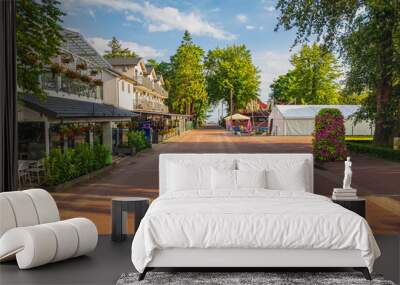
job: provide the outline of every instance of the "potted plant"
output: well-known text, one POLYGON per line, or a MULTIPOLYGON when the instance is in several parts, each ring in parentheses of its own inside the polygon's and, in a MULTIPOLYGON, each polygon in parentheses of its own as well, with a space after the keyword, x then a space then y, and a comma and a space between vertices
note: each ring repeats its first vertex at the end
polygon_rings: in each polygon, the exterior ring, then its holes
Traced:
POLYGON ((93 80, 94 85, 97 86, 102 86, 103 85, 103 81, 99 79, 94 79, 96 80, 93 80))
POLYGON ((71 55, 65 54, 61 56, 61 59, 62 63, 67 64, 72 62, 73 61, 73 57, 71 55))
POLYGON ((69 126, 65 125, 61 124, 63 125, 59 125, 58 131, 61 136, 63 136, 67 134, 68 132, 68 127, 69 126))
POLYGON ((63 67, 57 63, 52 63, 50 67, 51 70, 54 76, 54 74, 59 74, 63 72, 63 67))
POLYGON ((135 146, 131 146, 127 144, 120 144, 116 146, 115 152, 120 155, 120 154, 125 155, 134 155, 136 153, 136 149, 135 146))
POLYGON ((86 64, 84 62, 80 62, 82 63, 76 64, 76 69, 79 70, 86 70, 87 68, 86 64))
POLYGON ((68 69, 65 71, 65 75, 69 78, 72 79, 76 79, 80 77, 79 73, 76 72, 72 70, 68 69))
POLYGON ((96 76, 98 74, 98 70, 91 70, 90 73, 91 76, 96 76))
POLYGON ((81 81, 86 83, 90 83, 92 81, 90 77, 86 75, 81 75, 80 78, 81 81))

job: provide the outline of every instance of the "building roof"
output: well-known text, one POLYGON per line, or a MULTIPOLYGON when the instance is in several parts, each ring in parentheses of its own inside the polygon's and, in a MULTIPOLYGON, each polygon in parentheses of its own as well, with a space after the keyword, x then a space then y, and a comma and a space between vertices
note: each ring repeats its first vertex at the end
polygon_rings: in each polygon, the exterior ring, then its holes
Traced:
POLYGON ((117 57, 113 58, 107 59, 110 64, 114 66, 132 65, 136 65, 142 60, 144 60, 140 57, 117 57))
POLYGON ((151 64, 147 64, 145 65, 147 74, 150 74, 154 69, 154 68, 151 64))
POLYGON ((345 119, 352 115, 360 109, 360 105, 277 105, 273 107, 278 109, 284 118, 291 119, 306 119, 315 118, 319 111, 324 108, 335 108, 340 110, 345 119))
POLYGON ((111 68, 111 65, 92 47, 80 33, 67 29, 63 29, 61 32, 64 41, 62 44, 60 49, 73 54, 77 56, 81 57, 89 62, 89 66, 91 64, 97 67, 106 68, 111 68))
POLYGON ((36 96, 28 95, 22 99, 26 106, 38 112, 46 114, 47 116, 60 119, 65 118, 114 118, 135 117, 139 115, 131 111, 119 108, 106 104, 89 102, 63 98, 52 96, 47 96, 46 100, 42 103, 36 96))

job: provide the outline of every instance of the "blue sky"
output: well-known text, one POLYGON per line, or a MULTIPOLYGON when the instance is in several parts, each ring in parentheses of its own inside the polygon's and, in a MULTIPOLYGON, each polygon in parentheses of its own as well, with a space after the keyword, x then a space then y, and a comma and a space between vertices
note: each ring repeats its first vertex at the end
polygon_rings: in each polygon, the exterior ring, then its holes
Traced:
POLYGON ((263 100, 267 100, 270 84, 277 75, 285 73, 289 69, 290 48, 294 40, 295 35, 293 31, 282 31, 274 32, 278 13, 275 9, 275 0, 237 0, 221 1, 199 0, 195 1, 189 0, 152 0, 148 1, 124 0, 63 0, 61 9, 68 14, 64 18, 63 26, 80 31, 100 52, 104 52, 108 40, 115 35, 126 46, 146 58, 154 58, 158 60, 168 60, 179 44, 185 29, 189 30, 192 34, 194 42, 202 47, 206 52, 210 49, 233 44, 245 44, 252 52, 254 64, 260 68, 262 79, 260 94, 263 100))

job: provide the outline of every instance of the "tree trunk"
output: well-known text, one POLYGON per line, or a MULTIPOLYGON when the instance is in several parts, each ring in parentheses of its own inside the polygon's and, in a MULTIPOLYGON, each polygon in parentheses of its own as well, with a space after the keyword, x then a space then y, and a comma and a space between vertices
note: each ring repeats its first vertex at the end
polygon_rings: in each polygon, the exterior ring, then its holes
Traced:
POLYGON ((385 11, 380 11, 374 15, 382 24, 383 29, 380 34, 378 45, 379 52, 378 67, 379 72, 378 76, 376 94, 376 113, 375 126, 374 143, 381 145, 392 145, 393 141, 393 132, 395 128, 393 120, 389 117, 394 114, 387 114, 387 107, 389 107, 393 92, 393 88, 392 84, 393 78, 393 58, 394 54, 393 45, 393 31, 392 33, 394 15, 392 10, 387 10, 385 11))
POLYGON ((384 111, 385 107, 390 99, 392 91, 392 87, 385 82, 381 82, 378 87, 376 96, 377 112, 377 116, 375 122, 374 143, 380 145, 391 145, 393 141, 392 131, 394 126, 387 124, 384 118, 385 114, 384 111))

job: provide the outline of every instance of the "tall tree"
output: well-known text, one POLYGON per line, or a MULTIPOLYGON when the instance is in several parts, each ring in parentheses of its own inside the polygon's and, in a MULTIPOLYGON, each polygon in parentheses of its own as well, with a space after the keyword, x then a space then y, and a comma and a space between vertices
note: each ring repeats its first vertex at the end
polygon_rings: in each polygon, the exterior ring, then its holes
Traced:
POLYGON ((115 36, 109 41, 108 46, 111 49, 106 51, 105 52, 104 57, 108 59, 118 57, 137 57, 137 54, 133 51, 132 51, 128 48, 122 48, 122 46, 118 39, 115 36))
POLYGON ((276 7, 281 13, 278 19, 278 25, 287 30, 296 28, 297 37, 294 44, 308 39, 314 35, 328 48, 336 48, 348 66, 347 81, 347 88, 357 92, 370 89, 370 98, 364 102, 361 114, 375 121, 375 128, 374 141, 378 144, 389 145, 393 143, 393 136, 400 136, 400 2, 396 0, 365 0, 355 1, 341 0, 331 1, 279 0, 276 7))
POLYGON ((282 101, 285 103, 310 104, 337 104, 341 102, 341 97, 338 80, 341 75, 337 61, 334 55, 330 52, 325 50, 316 44, 310 46, 304 45, 298 54, 294 54, 291 58, 291 63, 294 67, 285 75, 281 76, 271 85, 272 91, 272 97, 278 101, 282 101))
POLYGON ((198 124, 201 124, 205 117, 208 106, 207 101, 206 83, 205 80, 202 61, 204 56, 204 51, 198 46, 193 43, 190 33, 185 31, 182 41, 176 52, 171 58, 171 76, 168 77, 170 86, 169 91, 169 102, 171 109, 178 113, 185 114, 195 115, 195 119, 198 124))
POLYGON ((28 0, 18 0, 16 3, 16 26, 17 64, 17 84, 19 88, 19 95, 32 94, 44 100, 46 95, 41 86, 40 81, 40 75, 45 72, 45 66, 51 63, 50 59, 54 56, 58 54, 60 46, 63 40, 61 34, 62 29, 60 25, 63 14, 59 8, 59 2, 54 0, 44 0, 40 1, 28 0))
POLYGON ((228 107, 230 106, 230 101, 231 93, 232 91, 233 111, 245 108, 250 101, 257 98, 259 89, 260 81, 259 71, 252 62, 250 51, 246 47, 245 45, 234 45, 224 48, 218 48, 209 51, 205 61, 207 85, 210 103, 214 104, 222 100, 226 102, 228 107))
POLYGON ((294 77, 293 72, 290 71, 285 74, 278 76, 273 82, 270 86, 271 90, 271 94, 270 95, 274 102, 278 104, 295 104, 298 96, 299 95, 294 92, 295 83, 294 82, 295 78, 294 77))

